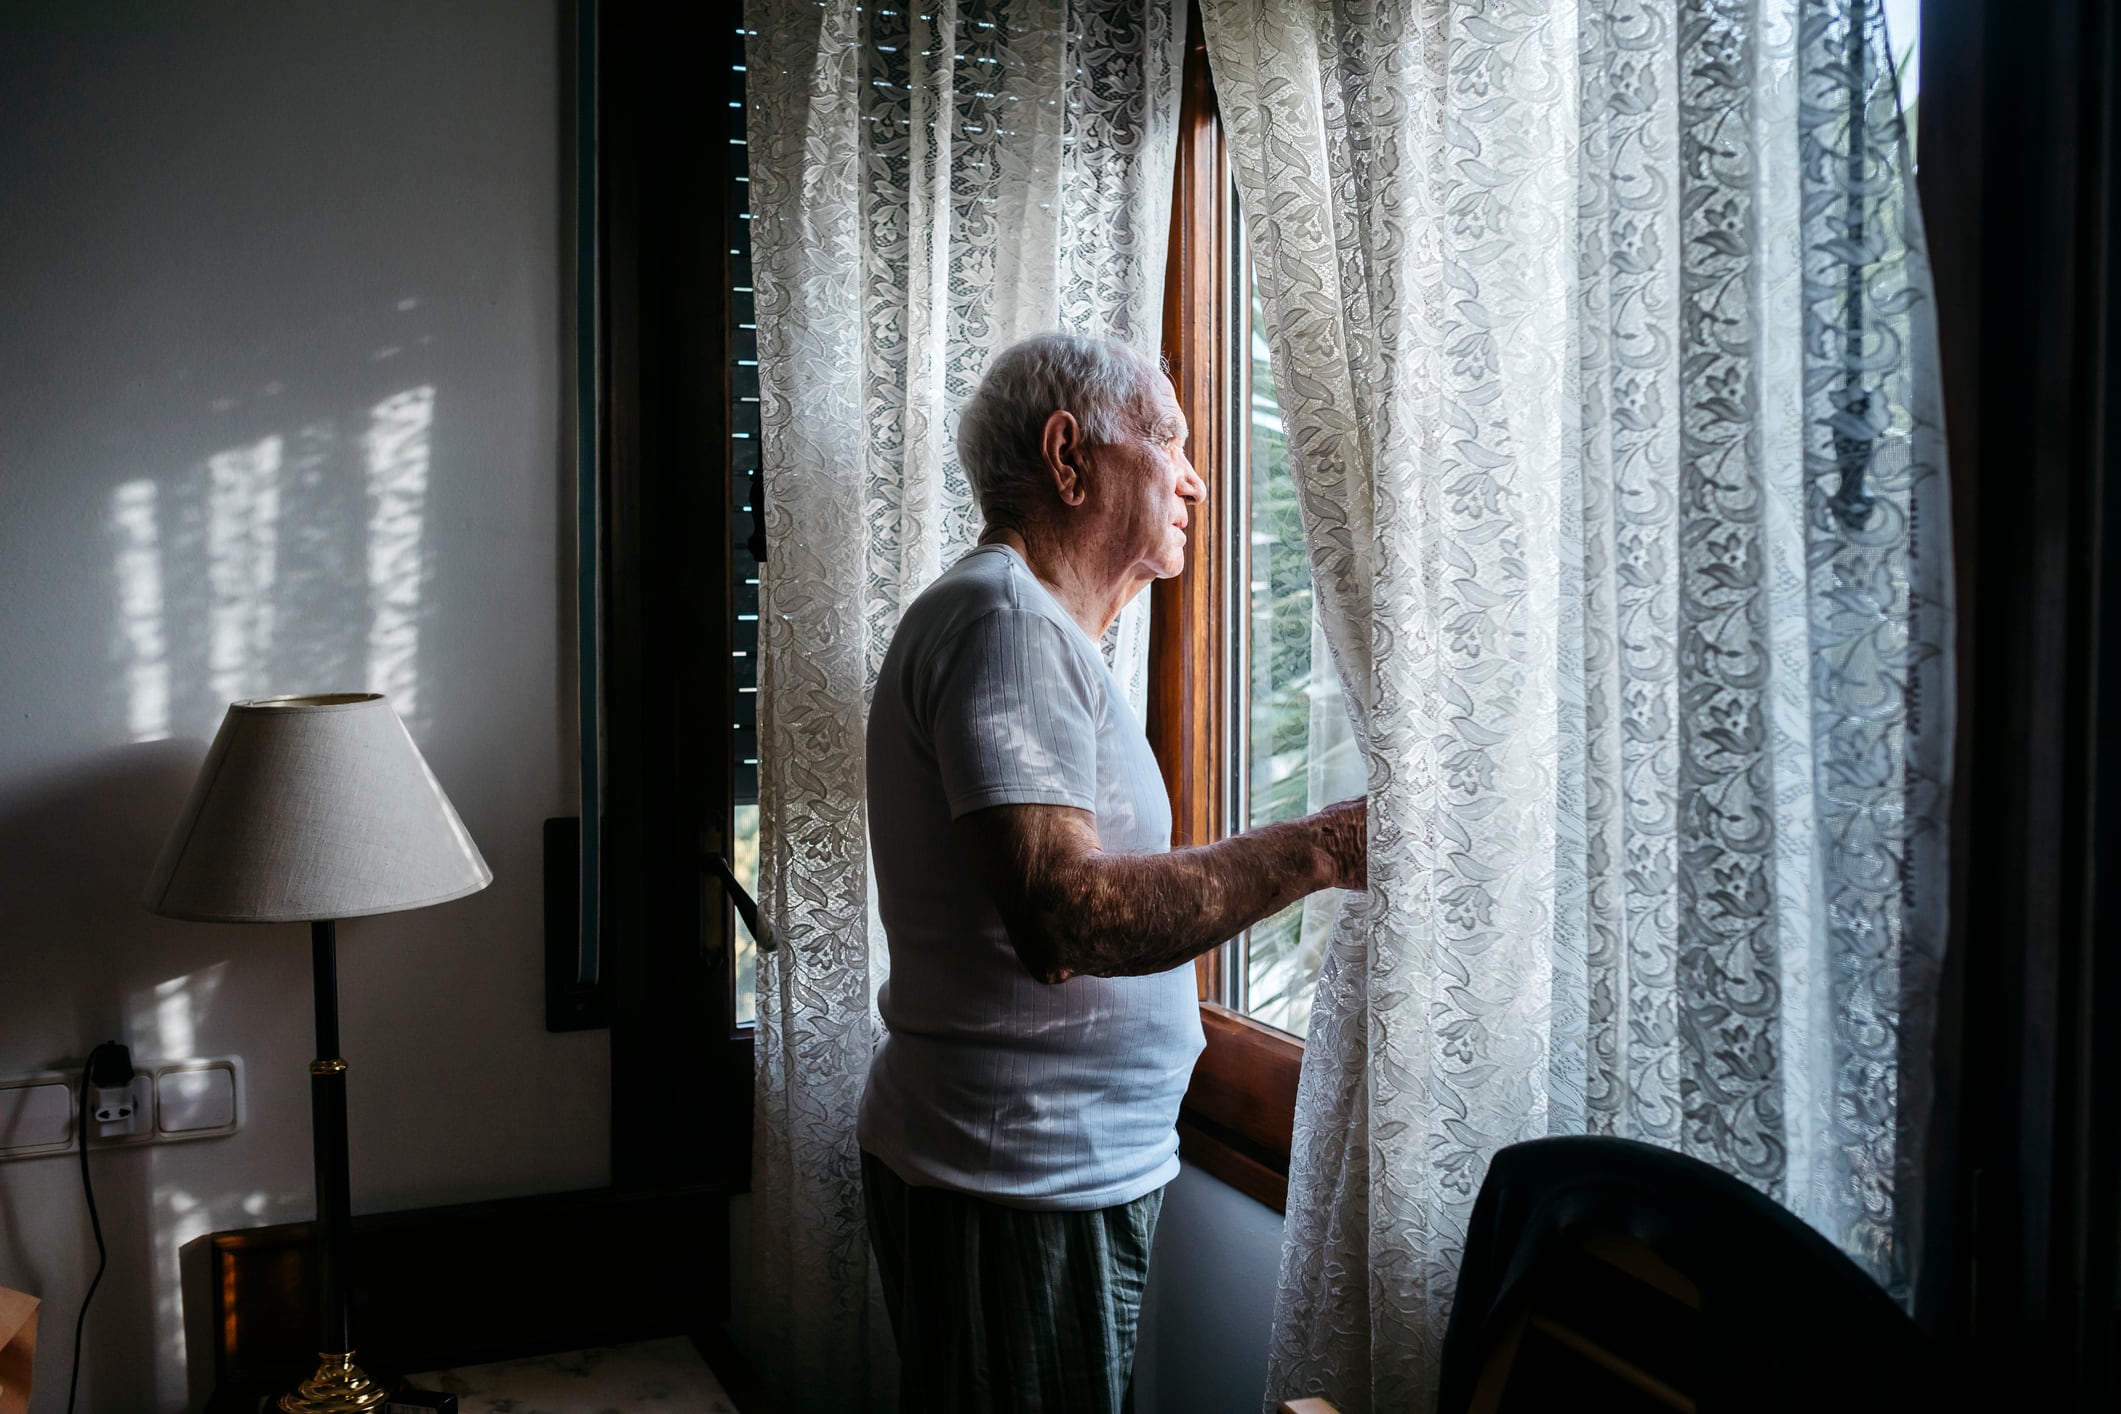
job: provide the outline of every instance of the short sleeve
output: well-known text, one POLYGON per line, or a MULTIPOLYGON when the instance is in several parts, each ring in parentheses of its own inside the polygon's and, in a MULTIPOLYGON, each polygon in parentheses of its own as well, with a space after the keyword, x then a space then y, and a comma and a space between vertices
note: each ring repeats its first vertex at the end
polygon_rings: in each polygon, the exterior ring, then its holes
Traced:
POLYGON ((927 686, 925 715, 952 819, 998 804, 1052 804, 1095 810, 1099 691, 1077 648, 1064 636, 1072 631, 1035 612, 1012 608, 987 613, 939 646, 927 686))

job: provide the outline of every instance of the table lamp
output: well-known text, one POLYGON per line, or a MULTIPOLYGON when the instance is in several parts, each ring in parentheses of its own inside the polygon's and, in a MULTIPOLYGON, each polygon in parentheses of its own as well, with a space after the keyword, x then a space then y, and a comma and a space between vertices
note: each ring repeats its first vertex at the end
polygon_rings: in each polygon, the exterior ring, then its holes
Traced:
POLYGON ((291 1414, 357 1414, 383 1405, 388 1393, 354 1364, 349 1315, 347 1257, 351 1218, 345 1098, 346 1063, 339 1055, 334 920, 432 905, 471 894, 490 883, 492 875, 395 711, 379 693, 268 698, 231 704, 149 883, 145 905, 160 915, 203 922, 310 922, 317 1058, 310 1064, 320 1292, 319 1368, 274 1406, 291 1414))

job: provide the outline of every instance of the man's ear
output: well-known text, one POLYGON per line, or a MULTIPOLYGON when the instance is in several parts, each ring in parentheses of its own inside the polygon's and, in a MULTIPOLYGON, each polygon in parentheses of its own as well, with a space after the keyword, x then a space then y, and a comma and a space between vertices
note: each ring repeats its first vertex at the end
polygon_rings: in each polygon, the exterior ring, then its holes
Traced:
POLYGON ((1081 505, 1087 497, 1086 439, 1080 426, 1072 413, 1058 409, 1050 415, 1043 428, 1041 438, 1042 461, 1062 503, 1072 507, 1081 505))

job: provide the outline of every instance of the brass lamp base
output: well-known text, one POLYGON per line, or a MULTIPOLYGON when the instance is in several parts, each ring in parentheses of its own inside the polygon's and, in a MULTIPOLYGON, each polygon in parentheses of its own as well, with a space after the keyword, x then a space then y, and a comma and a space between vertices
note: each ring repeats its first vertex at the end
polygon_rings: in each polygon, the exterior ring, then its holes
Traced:
POLYGON ((284 1414, 366 1414, 381 1407, 388 1398, 387 1390, 375 1382, 353 1363, 353 1351, 342 1354, 320 1353, 320 1367, 295 1390, 281 1396, 273 1407, 284 1414))

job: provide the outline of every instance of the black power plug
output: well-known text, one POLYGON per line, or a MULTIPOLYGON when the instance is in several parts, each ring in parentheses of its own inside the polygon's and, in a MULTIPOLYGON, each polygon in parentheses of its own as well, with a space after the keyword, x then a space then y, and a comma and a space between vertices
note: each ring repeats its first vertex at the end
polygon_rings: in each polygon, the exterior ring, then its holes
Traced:
POLYGON ((130 1060, 129 1047, 116 1041, 99 1044, 92 1052, 87 1065, 87 1081, 94 1093, 94 1118, 102 1124, 128 1119, 133 1115, 135 1102, 131 1087, 136 1074, 130 1060))
POLYGON ((92 1093, 97 1121, 106 1123, 129 1118, 133 1112, 132 1083, 135 1074, 128 1047, 113 1040, 94 1047, 84 1067, 80 1094, 78 1153, 84 1197, 98 1255, 97 1267, 82 1300, 75 1328, 72 1370, 66 1408, 68 1414, 73 1414, 77 1394, 83 1330, 89 1306, 107 1267, 107 1251, 94 1198, 89 1165, 89 1118, 92 1093))

